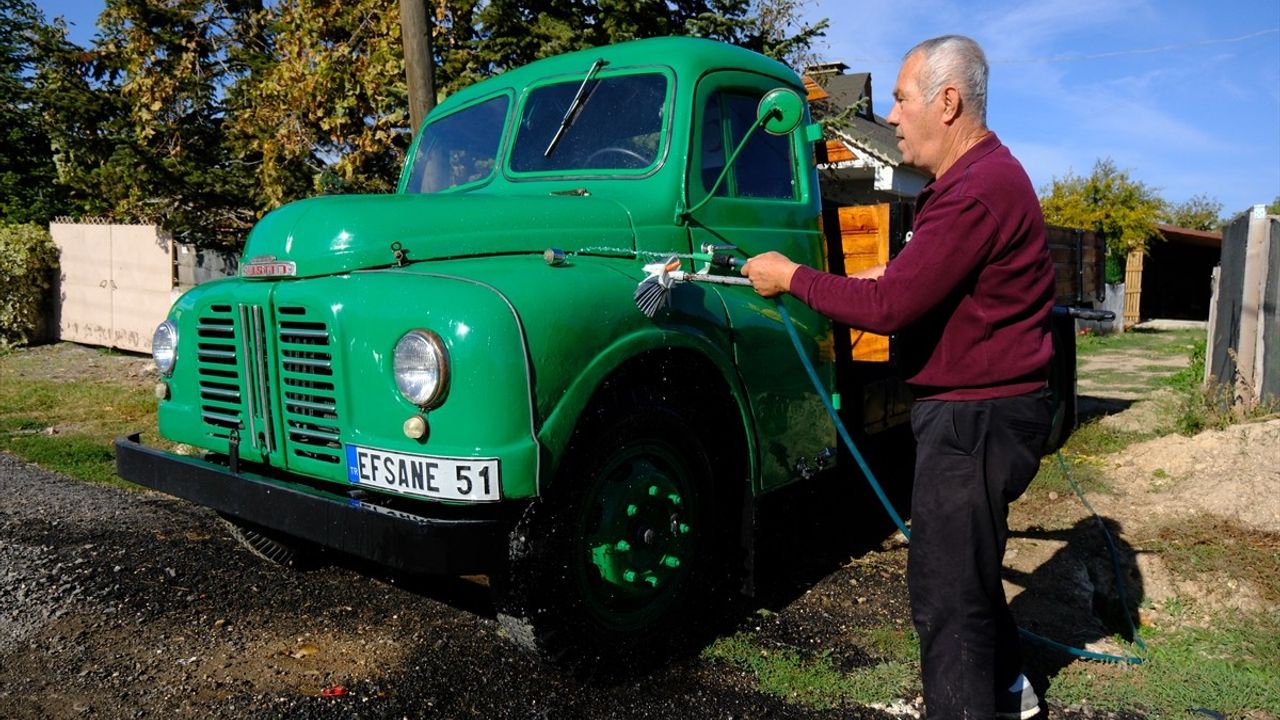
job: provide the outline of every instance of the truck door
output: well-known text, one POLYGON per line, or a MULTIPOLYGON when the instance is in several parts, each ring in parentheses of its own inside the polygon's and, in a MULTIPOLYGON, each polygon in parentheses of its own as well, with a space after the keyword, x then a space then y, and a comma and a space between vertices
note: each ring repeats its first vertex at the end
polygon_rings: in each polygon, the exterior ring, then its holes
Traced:
MULTIPOLYGON (((811 150, 799 132, 777 137, 757 129, 712 197, 688 219, 691 244, 695 250, 708 243, 735 245, 741 258, 775 249, 797 262, 824 269, 826 252, 818 222, 820 205, 811 150)), ((762 490, 808 475, 825 461, 819 457, 835 444, 835 430, 787 336, 774 301, 763 299, 748 288, 731 287, 718 290, 725 303, 737 364, 752 405, 760 451, 762 490)), ((722 71, 702 77, 695 94, 695 123, 688 175, 686 207, 691 207, 708 197, 728 158, 756 120, 757 105, 765 92, 783 84, 776 79, 744 72, 722 71)), ((828 388, 832 387, 832 335, 830 322, 790 296, 783 298, 809 356, 828 388)))

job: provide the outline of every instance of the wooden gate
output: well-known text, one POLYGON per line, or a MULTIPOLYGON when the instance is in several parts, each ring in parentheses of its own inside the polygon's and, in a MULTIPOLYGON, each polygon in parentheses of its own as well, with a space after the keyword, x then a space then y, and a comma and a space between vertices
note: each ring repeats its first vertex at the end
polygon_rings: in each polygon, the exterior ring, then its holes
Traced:
MULTIPOLYGON (((884 264, 889 260, 890 248, 890 204, 842 207, 838 209, 839 229, 844 260, 844 273, 849 275, 884 264)), ((867 362, 887 362, 890 356, 890 341, 888 337, 851 328, 850 334, 853 360, 867 362)))
POLYGON ((1123 317, 1123 328, 1128 329, 1140 322, 1140 311, 1143 263, 1144 255, 1142 251, 1135 250, 1130 252, 1126 261, 1125 284, 1125 303, 1123 317))
POLYGON ((172 300, 174 264, 172 241, 158 234, 156 226, 52 223, 49 230, 60 251, 60 284, 59 339, 140 352, 150 352, 153 332, 166 315, 172 300))

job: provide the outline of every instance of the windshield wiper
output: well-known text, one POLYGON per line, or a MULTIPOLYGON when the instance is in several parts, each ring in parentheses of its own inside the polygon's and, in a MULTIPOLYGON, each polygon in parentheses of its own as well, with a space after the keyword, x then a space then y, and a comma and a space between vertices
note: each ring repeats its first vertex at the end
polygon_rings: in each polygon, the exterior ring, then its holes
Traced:
POLYGON ((586 97, 586 90, 588 85, 600 68, 607 64, 603 58, 599 58, 591 66, 563 118, 555 134, 544 152, 544 158, 549 158, 554 151, 568 129, 576 120, 586 97))

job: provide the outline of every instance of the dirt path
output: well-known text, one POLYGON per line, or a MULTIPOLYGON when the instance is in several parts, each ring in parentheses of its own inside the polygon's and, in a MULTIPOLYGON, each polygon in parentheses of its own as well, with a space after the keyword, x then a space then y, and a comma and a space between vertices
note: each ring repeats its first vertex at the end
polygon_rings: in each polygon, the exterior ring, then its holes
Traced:
MULTIPOLYGON (((1166 552, 1172 545, 1213 542, 1222 537, 1262 550, 1280 545, 1280 418, 1203 432, 1193 437, 1171 434, 1133 444, 1118 452, 1085 459, 1098 474, 1087 497, 1112 532, 1123 565, 1129 606, 1148 624, 1205 623, 1207 614, 1225 608, 1269 612, 1280 612, 1280 605, 1262 576, 1239 567, 1226 574, 1212 567, 1201 573, 1169 565, 1179 557, 1166 552), (1196 607, 1199 613, 1170 612, 1188 606, 1196 607)), ((1013 508, 1006 589, 1019 616, 1031 630, 1097 651, 1115 653, 1122 650, 1110 637, 1129 634, 1117 598, 1113 564, 1097 521, 1074 495, 1065 491, 1031 496, 1013 508)), ((1100 416, 1100 427, 1124 433, 1146 433, 1169 428, 1177 408, 1173 391, 1161 389, 1159 380, 1186 366, 1188 359, 1138 349, 1095 353, 1080 360, 1081 411, 1100 416)))

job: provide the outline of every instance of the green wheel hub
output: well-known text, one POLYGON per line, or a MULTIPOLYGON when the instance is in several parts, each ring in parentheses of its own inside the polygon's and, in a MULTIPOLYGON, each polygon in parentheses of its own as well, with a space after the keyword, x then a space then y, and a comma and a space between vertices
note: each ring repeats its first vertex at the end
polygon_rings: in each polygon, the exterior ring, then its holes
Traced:
POLYGON ((693 520, 690 470, 679 454, 665 443, 649 441, 626 449, 604 467, 597 479, 595 496, 585 503, 581 552, 588 556, 584 568, 588 583, 596 588, 593 601, 611 613, 640 611, 680 582, 688 570, 696 544, 696 524, 693 520))

